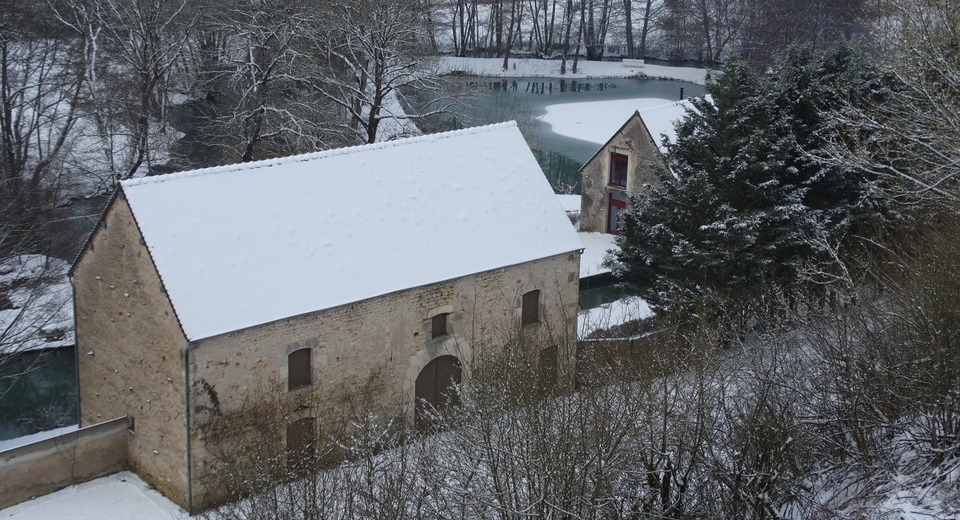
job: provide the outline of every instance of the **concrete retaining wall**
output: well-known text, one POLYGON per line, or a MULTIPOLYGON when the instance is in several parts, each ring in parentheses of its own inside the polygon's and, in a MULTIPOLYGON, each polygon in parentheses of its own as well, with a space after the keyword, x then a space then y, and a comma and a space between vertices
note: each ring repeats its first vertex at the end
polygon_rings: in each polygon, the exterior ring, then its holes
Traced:
POLYGON ((58 436, 0 452, 0 509, 22 502, 32 497, 49 493, 58 489, 118 471, 126 467, 127 418, 123 417, 80 429, 58 436))

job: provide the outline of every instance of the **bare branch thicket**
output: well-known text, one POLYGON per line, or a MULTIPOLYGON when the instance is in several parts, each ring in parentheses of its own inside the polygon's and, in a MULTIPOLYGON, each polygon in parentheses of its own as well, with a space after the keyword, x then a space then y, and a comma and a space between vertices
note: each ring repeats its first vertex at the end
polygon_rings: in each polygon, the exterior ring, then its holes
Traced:
POLYGON ((314 66, 315 78, 308 84, 309 92, 337 107, 342 121, 337 124, 353 133, 363 143, 408 135, 417 129, 407 123, 447 112, 454 100, 442 95, 443 85, 439 77, 432 73, 422 30, 422 3, 415 0, 388 2, 384 0, 366 0, 331 6, 320 21, 322 26, 311 43, 311 52, 322 61, 314 66), (437 94, 418 109, 403 99, 407 94, 418 91, 437 94))
POLYGON ((3 221, 0 225, 0 251, 13 251, 24 242, 38 237, 41 216, 55 205, 64 194, 64 188, 74 182, 68 172, 70 149, 75 144, 74 131, 78 119, 81 93, 85 83, 82 43, 55 33, 56 21, 49 16, 32 12, 30 6, 10 5, 0 16, 0 196, 3 206, 3 221))
POLYGON ((168 0, 107 1, 71 0, 58 14, 59 19, 84 39, 87 62, 84 70, 88 83, 85 102, 85 113, 95 121, 95 133, 101 144, 105 160, 115 181, 128 178, 165 157, 159 152, 169 146, 173 129, 168 129, 170 105, 169 95, 173 84, 173 75, 186 47, 197 16, 188 10, 186 1, 168 0))
POLYGON ((324 149, 339 142, 335 134, 326 129, 331 126, 330 105, 311 95, 308 88, 315 73, 308 46, 311 34, 321 22, 305 4, 282 2, 267 2, 257 5, 235 1, 208 13, 199 24, 201 34, 208 35, 213 46, 204 52, 216 54, 203 59, 210 69, 206 81, 210 114, 203 133, 219 150, 220 157, 214 158, 213 163, 243 162, 324 149))
POLYGON ((872 99, 854 100, 834 115, 834 126, 844 132, 836 132, 825 154, 833 162, 853 165, 864 174, 876 179, 876 190, 900 202, 912 205, 918 201, 945 200, 954 206, 960 198, 960 101, 956 94, 960 89, 960 53, 955 49, 960 38, 960 19, 954 5, 948 1, 889 0, 874 28, 874 44, 877 49, 875 63, 886 75, 884 83, 876 85, 872 99))

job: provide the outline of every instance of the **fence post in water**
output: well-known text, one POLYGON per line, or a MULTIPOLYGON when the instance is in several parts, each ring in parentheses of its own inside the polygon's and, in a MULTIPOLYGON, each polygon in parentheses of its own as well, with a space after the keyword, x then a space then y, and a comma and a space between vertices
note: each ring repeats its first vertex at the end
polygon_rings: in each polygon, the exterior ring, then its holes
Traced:
POLYGON ((683 100, 684 98, 684 87, 680 87, 680 100, 683 100))

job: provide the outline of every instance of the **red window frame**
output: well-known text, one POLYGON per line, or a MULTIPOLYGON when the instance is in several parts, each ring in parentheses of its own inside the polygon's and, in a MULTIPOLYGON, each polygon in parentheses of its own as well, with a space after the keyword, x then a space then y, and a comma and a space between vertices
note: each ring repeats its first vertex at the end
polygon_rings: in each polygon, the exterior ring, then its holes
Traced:
POLYGON ((628 168, 628 157, 622 154, 611 152, 610 158, 609 184, 616 187, 627 188, 628 168))
POLYGON ((618 235, 621 222, 621 213, 626 210, 627 204, 627 199, 625 195, 618 193, 610 193, 608 202, 607 221, 607 233, 618 235))

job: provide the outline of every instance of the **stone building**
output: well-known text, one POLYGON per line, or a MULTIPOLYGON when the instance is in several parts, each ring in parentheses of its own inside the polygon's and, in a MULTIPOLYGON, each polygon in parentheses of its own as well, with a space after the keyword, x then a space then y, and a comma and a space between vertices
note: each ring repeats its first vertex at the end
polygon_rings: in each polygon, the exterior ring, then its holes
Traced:
POLYGON ((273 160, 123 181, 70 272, 75 296, 81 427, 127 415, 129 464, 142 478, 189 511, 198 511, 214 502, 215 467, 199 426, 214 413, 228 413, 265 388, 288 395, 311 395, 321 405, 287 419, 286 444, 296 444, 343 416, 359 391, 375 412, 416 418, 419 403, 436 404, 450 385, 469 378, 469 364, 479 349, 501 349, 510 329, 530 338, 543 364, 562 367, 574 359, 567 340, 575 334, 578 274, 581 244, 515 124, 510 123, 273 160))
POLYGON ((687 108, 691 106, 687 100, 645 108, 634 112, 613 136, 581 167, 582 183, 580 230, 588 232, 601 232, 617 234, 619 229, 619 214, 629 206, 628 194, 647 195, 652 188, 660 184, 661 176, 667 174, 662 141, 663 136, 672 141, 675 137, 673 124, 683 117, 687 108))

